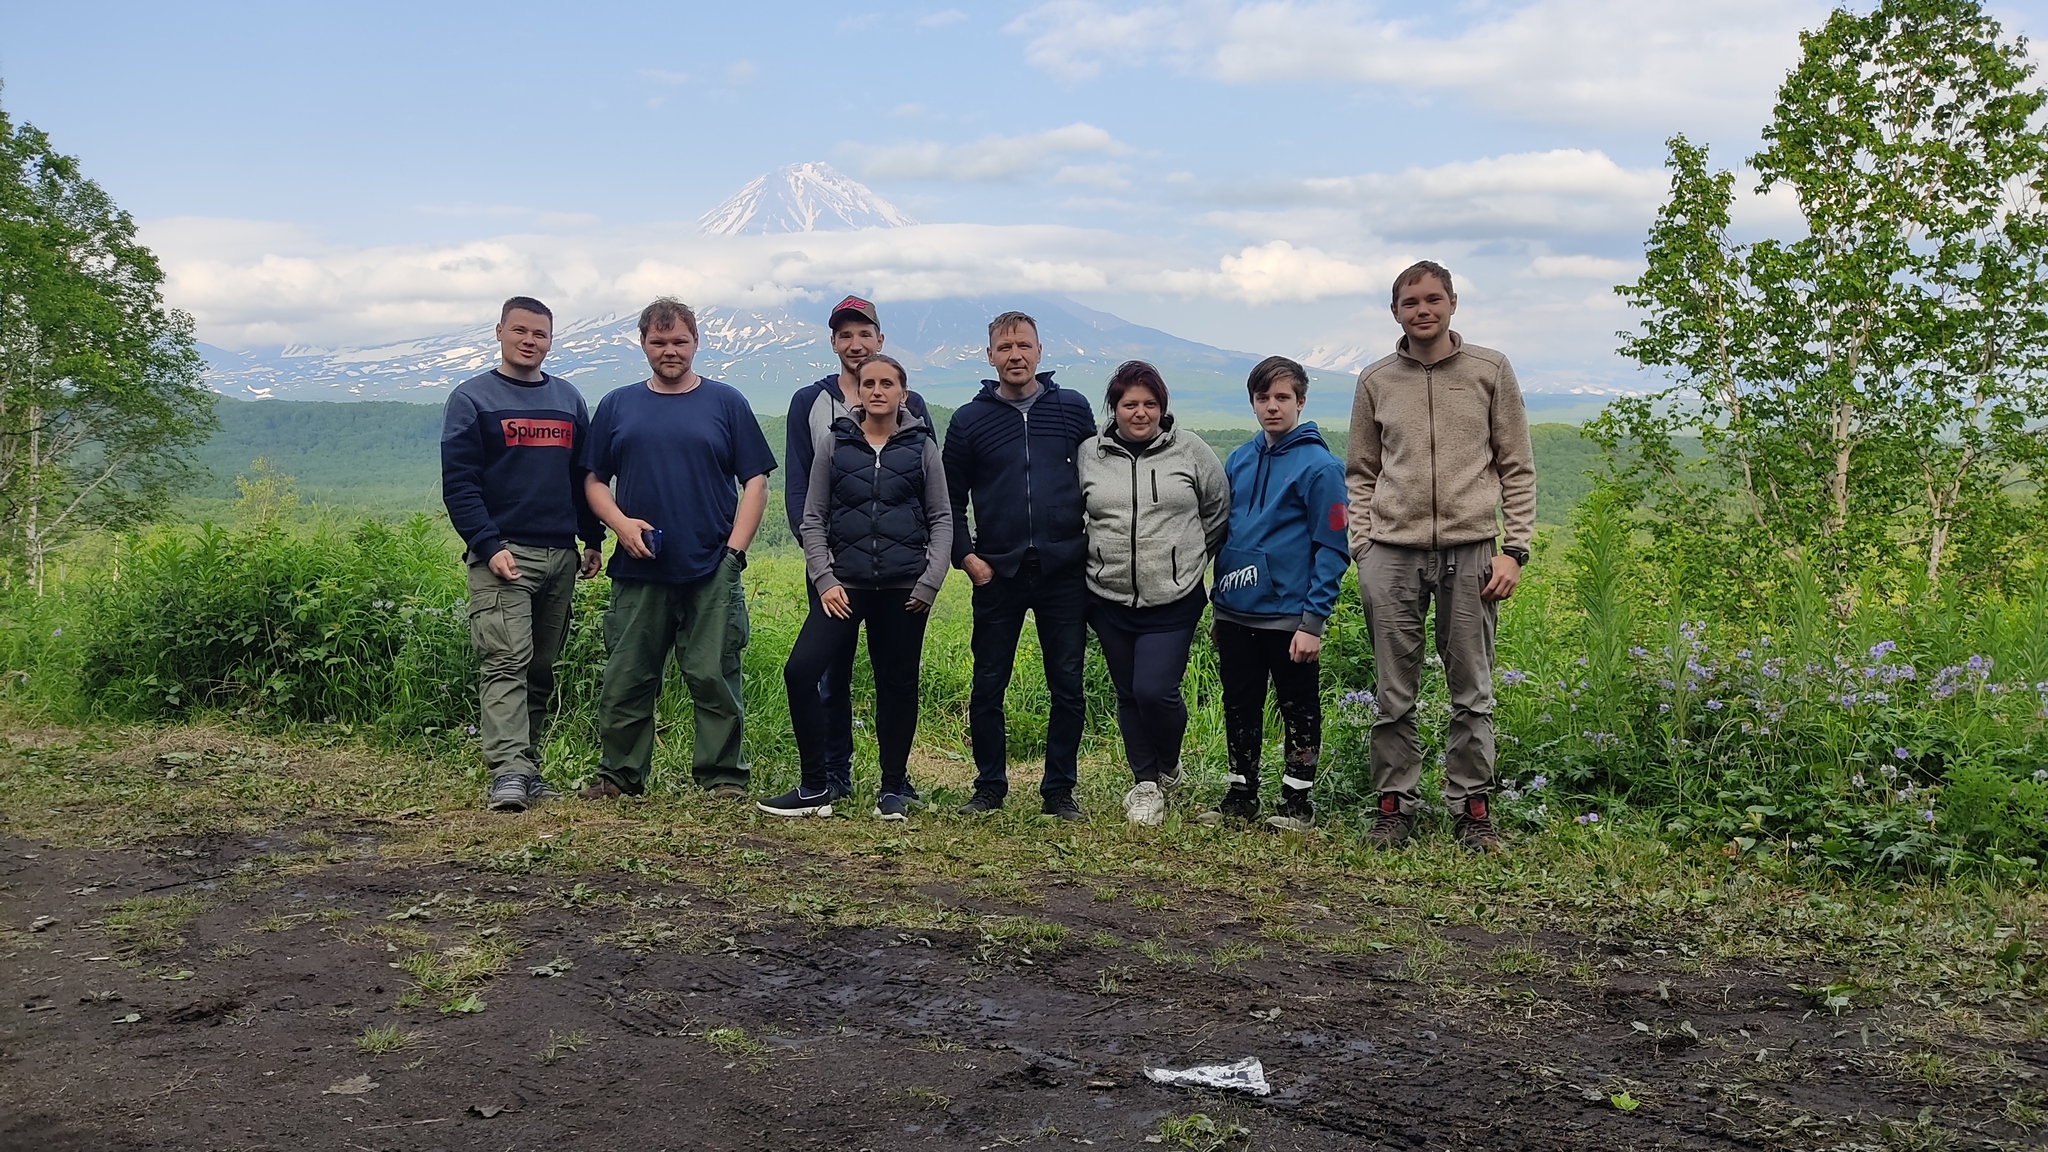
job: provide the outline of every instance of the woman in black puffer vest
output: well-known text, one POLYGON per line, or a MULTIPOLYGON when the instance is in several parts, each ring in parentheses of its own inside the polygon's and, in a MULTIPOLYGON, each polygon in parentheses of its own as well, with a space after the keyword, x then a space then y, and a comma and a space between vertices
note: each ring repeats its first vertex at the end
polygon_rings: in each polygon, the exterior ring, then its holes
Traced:
POLYGON ((827 666, 848 656, 864 620, 874 678, 881 782, 874 815, 885 820, 904 820, 916 795, 907 778, 907 761, 916 726, 922 646, 927 614, 950 567, 952 524, 944 470, 929 424, 906 409, 907 377, 900 362, 878 353, 860 365, 855 412, 832 423, 829 442, 817 443, 800 531, 808 577, 818 592, 818 606, 807 618, 785 666, 784 678, 802 774, 798 787, 757 805, 763 812, 785 816, 831 816, 833 809, 823 765, 825 715, 816 685, 827 666))

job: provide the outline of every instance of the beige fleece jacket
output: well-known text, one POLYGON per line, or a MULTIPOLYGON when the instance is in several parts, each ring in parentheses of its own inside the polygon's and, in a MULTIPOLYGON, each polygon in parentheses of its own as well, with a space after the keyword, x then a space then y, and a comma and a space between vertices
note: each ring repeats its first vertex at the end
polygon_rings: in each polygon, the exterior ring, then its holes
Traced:
POLYGON ((1356 386, 1346 463, 1350 546, 1355 560, 1374 542, 1419 549, 1436 549, 1504 537, 1504 546, 1529 548, 1535 523, 1535 470, 1523 399, 1510 363, 1501 352, 1465 343, 1453 332, 1454 353, 1428 367, 1408 355, 1405 336, 1394 353, 1364 368, 1356 386))

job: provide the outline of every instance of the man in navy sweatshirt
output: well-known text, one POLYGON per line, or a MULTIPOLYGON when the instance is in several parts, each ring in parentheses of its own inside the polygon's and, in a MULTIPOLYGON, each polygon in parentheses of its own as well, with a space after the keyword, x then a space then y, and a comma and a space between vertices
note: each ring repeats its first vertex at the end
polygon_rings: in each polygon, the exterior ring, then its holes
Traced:
POLYGON ((553 668, 569 628, 574 581, 597 573, 604 530, 584 497, 579 454, 589 426, 586 404, 575 386, 540 369, 551 346, 552 312, 536 299, 515 296, 504 303, 496 332, 501 348, 501 365, 458 385, 446 402, 441 445, 444 503, 466 549, 471 634, 480 658, 480 734, 492 781, 486 799, 491 810, 518 812, 551 793, 541 776, 538 745, 553 680, 553 668), (579 536, 586 546, 579 560, 574 544, 579 536))
POLYGON ((1083 508, 1076 463, 1078 445, 1096 434, 1088 401, 1037 370, 1042 352, 1035 320, 1020 312, 1005 312, 990 322, 988 357, 998 376, 952 416, 942 454, 954 518, 953 559, 973 583, 972 681, 968 723, 977 772, 972 798, 959 810, 967 815, 1000 809, 1008 790, 1004 700, 1026 611, 1036 620, 1051 706, 1048 718, 1041 812, 1065 820, 1085 820, 1072 795, 1078 781, 1078 750, 1084 719, 1083 660, 1086 645, 1083 508))
MULTIPOLYGON (((801 541, 800 528, 812 465, 819 445, 831 443, 833 421, 852 414, 848 399, 853 398, 860 365, 883 348, 884 340, 874 303, 850 294, 832 308, 828 321, 832 345, 841 369, 797 390, 791 400, 785 425, 785 509, 792 536, 801 541)), ((851 794, 852 726, 850 683, 855 650, 848 647, 840 661, 827 668, 817 687, 825 715, 824 766, 826 787, 834 801, 851 794)), ((926 403, 917 392, 909 392, 905 407, 930 427, 926 403)), ((816 590, 805 581, 813 612, 819 611, 816 590)))

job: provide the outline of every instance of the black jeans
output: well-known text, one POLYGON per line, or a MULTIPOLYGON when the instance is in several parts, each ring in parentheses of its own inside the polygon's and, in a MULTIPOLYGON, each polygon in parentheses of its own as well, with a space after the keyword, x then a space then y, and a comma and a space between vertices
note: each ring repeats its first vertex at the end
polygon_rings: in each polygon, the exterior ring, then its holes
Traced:
POLYGON ((994 576, 987 584, 973 587, 972 684, 969 709, 970 738, 977 771, 974 791, 1002 797, 1007 794, 1007 737, 1004 702, 1027 609, 1035 618, 1051 705, 1047 730, 1042 797, 1071 796, 1078 779, 1078 753, 1084 720, 1083 663, 1086 644, 1086 589, 1081 568, 1045 574, 1035 558, 1026 560, 1013 577, 994 576))
POLYGON ((1284 729, 1283 786, 1305 794, 1315 781, 1320 752, 1322 717, 1319 684, 1320 662, 1296 663, 1288 655, 1294 631, 1256 629, 1228 621, 1216 621, 1212 630, 1219 672, 1232 787, 1245 786, 1256 792, 1259 786, 1268 685, 1270 680, 1284 729))
POLYGON ((1180 691, 1194 634, 1194 624, 1167 632, 1131 632, 1098 619, 1093 624, 1116 692, 1118 724, 1133 777, 1141 783, 1172 775, 1179 761, 1189 713, 1180 691))
POLYGON ((817 685, 828 668, 851 662, 861 623, 866 623, 869 656, 875 683, 875 722, 883 795, 908 792, 907 759, 914 738, 918 713, 921 653, 928 614, 906 609, 910 588, 871 590, 850 588, 846 590, 851 611, 847 619, 834 618, 818 608, 807 617, 785 666, 784 679, 805 791, 825 788, 826 715, 817 685))
MULTIPOLYGON (((817 682, 817 691, 823 710, 823 760, 826 785, 838 793, 850 793, 853 749, 852 726, 851 680, 856 651, 852 643, 843 646, 843 657, 827 667, 817 682)), ((811 614, 816 615, 822 612, 815 587, 807 579, 805 583, 811 614)))

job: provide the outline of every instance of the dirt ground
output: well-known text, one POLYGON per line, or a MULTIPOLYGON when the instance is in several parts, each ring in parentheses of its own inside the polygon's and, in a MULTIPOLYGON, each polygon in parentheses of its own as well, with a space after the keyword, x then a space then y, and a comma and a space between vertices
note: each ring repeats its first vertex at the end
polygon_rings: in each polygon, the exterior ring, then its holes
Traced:
MULTIPOLYGON (((1244 922, 1100 903, 1081 887, 1050 888, 1029 931, 912 932, 820 927, 796 915, 731 919, 715 894, 629 872, 561 877, 380 861, 377 830, 339 825, 276 837, 84 851, 0 837, 0 1149, 36 1149, 843 1149, 1146 1146, 1274 1149, 2035 1148, 2000 1112, 2003 1088, 1962 1079, 1941 1090, 1885 1073, 1900 1058, 1883 1029, 1815 1009, 1794 972, 1677 970, 1656 941, 1490 938, 1455 929, 1468 979, 1425 972, 1398 950, 1337 955, 1285 948, 1244 922), (1274 1091, 1265 1099, 1150 1084, 1144 1070, 1259 1057, 1274 1091), (473 1012, 441 1011, 402 962, 419 952, 459 962, 498 955, 503 971, 470 978, 473 1012), (419 1034, 396 1052, 366 1053, 356 1040, 384 1025, 419 1034), (1090 941, 1150 938, 1150 962, 1090 941), (307 840, 326 847, 317 865, 275 863, 307 840), (1940 1104, 1949 1126, 1929 1127, 1927 1105, 1940 1104)), ((2048 1043, 2002 1048, 2003 1082, 2047 1083, 2048 1043)), ((972 909, 971 894, 924 891, 972 909)))

